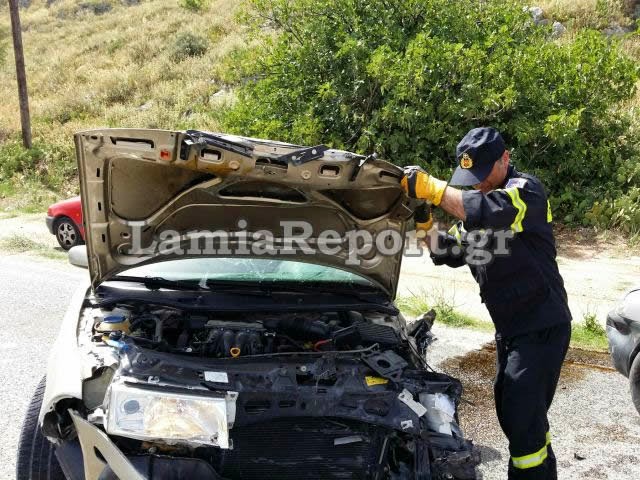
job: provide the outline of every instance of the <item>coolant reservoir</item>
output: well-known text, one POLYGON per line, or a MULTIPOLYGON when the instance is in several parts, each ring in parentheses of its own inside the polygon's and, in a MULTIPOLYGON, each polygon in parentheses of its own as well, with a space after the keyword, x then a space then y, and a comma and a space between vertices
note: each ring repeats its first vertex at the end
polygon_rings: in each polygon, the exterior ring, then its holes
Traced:
POLYGON ((101 333, 109 333, 115 331, 121 331, 125 333, 129 333, 130 329, 130 322, 127 315, 123 313, 113 313, 112 313, 103 317, 101 321, 97 324, 96 328, 96 332, 101 333))

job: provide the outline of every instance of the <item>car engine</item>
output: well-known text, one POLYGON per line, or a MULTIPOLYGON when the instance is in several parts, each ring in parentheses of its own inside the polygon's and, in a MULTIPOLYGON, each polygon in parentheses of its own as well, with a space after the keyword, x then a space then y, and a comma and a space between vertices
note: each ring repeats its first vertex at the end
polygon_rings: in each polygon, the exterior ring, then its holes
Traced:
POLYGON ((240 313, 210 316, 199 314, 191 314, 174 309, 141 307, 120 305, 112 310, 95 312, 95 340, 109 339, 116 342, 124 336, 136 344, 158 351, 212 358, 226 358, 267 354, 294 352, 362 349, 376 344, 381 348, 396 348, 400 345, 399 328, 394 318, 379 314, 369 314, 366 318, 356 311, 321 313, 288 313, 275 315, 271 313, 240 313))

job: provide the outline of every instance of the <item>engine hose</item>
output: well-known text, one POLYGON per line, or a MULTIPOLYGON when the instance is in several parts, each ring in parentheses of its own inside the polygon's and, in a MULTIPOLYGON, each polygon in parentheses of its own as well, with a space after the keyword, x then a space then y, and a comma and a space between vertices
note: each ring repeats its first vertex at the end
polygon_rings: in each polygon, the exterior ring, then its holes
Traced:
POLYGON ((232 357, 230 352, 232 347, 234 347, 235 335, 234 331, 230 330, 225 330, 222 335, 222 352, 222 356, 227 357, 232 357))
POLYGON ((263 347, 260 334, 254 331, 253 331, 248 334, 247 349, 247 354, 250 355, 260 354, 263 353, 263 347))
POLYGON ((206 351, 208 355, 214 355, 220 351, 220 340, 222 335, 222 331, 218 329, 214 329, 209 332, 207 339, 207 344, 206 351))
POLYGON ((247 332, 241 331, 236 334, 235 338, 234 347, 238 349, 240 353, 246 353, 245 343, 246 344, 248 337, 248 336, 247 332))
POLYGON ((330 329, 327 324, 319 320, 292 318, 269 318, 264 320, 263 324, 266 328, 287 334, 295 338, 305 340, 318 340, 327 338, 330 333, 330 329))

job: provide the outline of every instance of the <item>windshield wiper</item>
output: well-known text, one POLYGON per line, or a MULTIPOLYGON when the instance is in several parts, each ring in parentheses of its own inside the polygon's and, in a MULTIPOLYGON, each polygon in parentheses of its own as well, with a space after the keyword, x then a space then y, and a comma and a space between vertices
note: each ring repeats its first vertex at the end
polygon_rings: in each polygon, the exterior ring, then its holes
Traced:
POLYGON ((238 292, 245 292, 249 289, 254 289, 254 293, 257 291, 271 296, 285 293, 324 294, 355 298, 368 303, 380 303, 380 296, 385 294, 378 290, 360 291, 352 286, 343 285, 337 286, 328 286, 315 283, 312 285, 305 285, 298 283, 280 283, 274 282, 266 283, 262 283, 242 281, 221 281, 210 279, 206 281, 206 285, 211 291, 238 292))
POLYGON ((146 277, 119 275, 106 279, 106 282, 129 282, 140 283, 150 290, 166 289, 188 291, 207 291, 213 293, 219 293, 248 296, 268 297, 272 298, 288 294, 323 295, 329 295, 337 297, 345 297, 365 303, 388 307, 390 303, 382 291, 376 290, 361 291, 351 286, 351 290, 344 285, 338 286, 328 286, 315 284, 311 285, 302 285, 298 283, 260 283, 247 281, 207 280, 203 285, 202 281, 190 280, 172 280, 159 277, 146 277))
POLYGON ((206 290, 196 281, 174 280, 167 279, 160 277, 146 277, 132 276, 118 275, 105 280, 107 281, 130 282, 140 283, 150 290, 156 290, 162 288, 177 290, 206 290))

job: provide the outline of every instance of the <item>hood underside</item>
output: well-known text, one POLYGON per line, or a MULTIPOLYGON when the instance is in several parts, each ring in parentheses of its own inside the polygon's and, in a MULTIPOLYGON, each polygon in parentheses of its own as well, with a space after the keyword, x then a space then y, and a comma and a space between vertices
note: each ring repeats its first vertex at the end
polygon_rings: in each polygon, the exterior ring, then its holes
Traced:
POLYGON ((200 255, 254 257, 261 256, 265 256, 332 266, 366 277, 384 289, 391 298, 395 295, 403 250, 396 242, 404 243, 406 222, 414 209, 400 187, 402 169, 387 162, 321 146, 304 147, 272 141, 195 131, 170 131, 139 129, 103 129, 77 133, 75 138, 91 280, 94 287, 110 276, 141 264, 200 255), (204 232, 213 232, 214 249, 193 250, 195 239, 202 239, 204 232), (224 237, 227 248, 218 243, 224 237))

